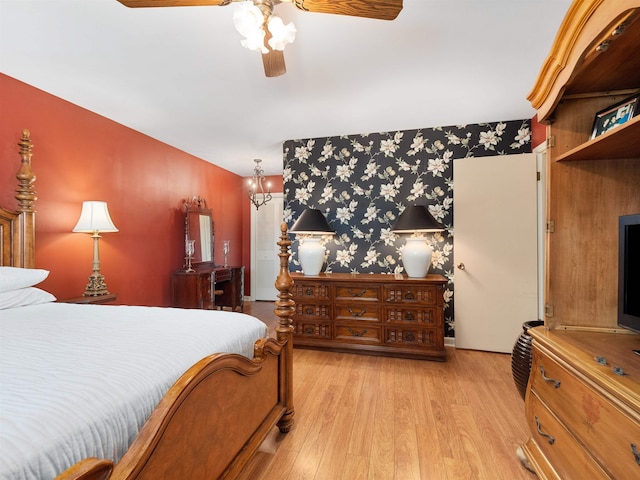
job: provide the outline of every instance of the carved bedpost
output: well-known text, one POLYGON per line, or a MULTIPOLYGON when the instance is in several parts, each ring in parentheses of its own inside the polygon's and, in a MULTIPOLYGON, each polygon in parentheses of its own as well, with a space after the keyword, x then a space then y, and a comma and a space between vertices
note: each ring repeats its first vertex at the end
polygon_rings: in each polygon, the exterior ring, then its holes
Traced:
POLYGON ((33 144, 30 139, 30 133, 28 129, 23 129, 21 138, 18 144, 20 148, 19 153, 21 157, 21 166, 16 176, 18 180, 18 186, 15 197, 18 201, 18 205, 17 212, 19 213, 18 222, 19 235, 17 235, 18 239, 18 245, 14 245, 12 265, 25 268, 35 268, 35 213, 34 204, 37 199, 36 193, 34 189, 34 184, 36 177, 31 167, 31 161, 33 144))
POLYGON ((280 248, 280 269, 279 274, 275 282, 275 286, 278 291, 278 299, 275 303, 276 307, 275 314, 279 317, 278 326, 275 331, 278 342, 284 344, 286 352, 283 358, 284 365, 282 366, 287 373, 287 377, 280 387, 284 400, 287 409, 278 424, 280 431, 284 433, 289 431, 292 427, 294 414, 293 399, 293 334, 292 317, 295 312, 295 304, 292 298, 291 289, 294 283, 289 273, 289 248, 291 244, 287 232, 288 228, 286 223, 282 223, 280 240, 278 244, 280 248))
POLYGON ((28 129, 23 129, 21 138, 18 144, 20 148, 19 152, 21 157, 21 166, 16 176, 18 180, 18 189, 15 197, 18 201, 18 206, 17 210, 21 212, 34 212, 34 203, 37 199, 33 184, 34 184, 36 177, 31 167, 31 161, 33 145, 30 139, 30 133, 28 129))

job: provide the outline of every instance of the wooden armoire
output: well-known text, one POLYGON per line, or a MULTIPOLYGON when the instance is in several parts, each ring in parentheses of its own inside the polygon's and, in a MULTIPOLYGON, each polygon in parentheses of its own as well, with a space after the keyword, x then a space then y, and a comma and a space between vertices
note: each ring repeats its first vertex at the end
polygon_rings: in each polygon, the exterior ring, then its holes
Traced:
POLYGON ((593 136, 594 121, 599 113, 640 93, 640 0, 575 0, 568 11, 529 98, 541 122, 547 125, 547 240, 545 310, 545 325, 529 330, 533 337, 532 367, 524 406, 532 436, 522 449, 541 479, 621 479, 640 478, 640 357, 632 351, 640 348, 640 336, 617 326, 618 285, 618 216, 640 213, 640 114, 603 134, 593 136))

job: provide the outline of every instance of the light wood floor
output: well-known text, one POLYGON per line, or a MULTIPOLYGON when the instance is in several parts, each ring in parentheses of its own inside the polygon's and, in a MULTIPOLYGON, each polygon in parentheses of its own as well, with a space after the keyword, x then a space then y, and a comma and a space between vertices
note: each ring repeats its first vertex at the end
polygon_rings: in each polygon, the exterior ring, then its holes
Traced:
MULTIPOLYGON (((347 480, 370 479, 393 480, 447 480, 480 479, 531 480, 537 477, 522 467, 516 456, 516 448, 528 438, 523 402, 512 380, 509 355, 448 348, 446 363, 294 349, 294 391, 295 421, 293 429, 286 436, 275 431, 244 471, 242 480, 347 480)), ((271 302, 249 302, 244 310, 272 325, 275 319, 271 302)))

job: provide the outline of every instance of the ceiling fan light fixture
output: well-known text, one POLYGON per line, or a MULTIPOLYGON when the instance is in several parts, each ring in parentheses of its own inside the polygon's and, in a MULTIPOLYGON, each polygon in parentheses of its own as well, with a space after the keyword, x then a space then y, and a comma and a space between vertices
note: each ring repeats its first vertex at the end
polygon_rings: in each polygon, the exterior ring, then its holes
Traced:
POLYGON ((263 53, 264 54, 268 53, 268 49, 264 46, 264 42, 265 32, 261 30, 261 31, 255 33, 255 34, 240 41, 241 45, 247 49, 263 53))
POLYGON ((241 41, 241 45, 248 49, 268 54, 268 50, 265 46, 264 42, 265 32, 263 28, 264 18, 262 11, 255 5, 251 2, 239 2, 232 18, 236 29, 245 39, 241 41))
POLYGON ((271 37, 268 42, 269 46, 274 50, 284 50, 285 46, 291 43, 295 40, 296 30, 294 23, 289 23, 285 25, 283 21, 280 17, 272 15, 268 20, 267 27, 271 35, 271 37))

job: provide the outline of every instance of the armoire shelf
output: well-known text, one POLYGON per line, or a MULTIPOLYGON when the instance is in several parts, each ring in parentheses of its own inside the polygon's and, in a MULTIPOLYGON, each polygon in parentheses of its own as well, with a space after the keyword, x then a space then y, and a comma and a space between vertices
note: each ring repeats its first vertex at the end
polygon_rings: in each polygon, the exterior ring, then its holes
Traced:
POLYGON ((632 158, 637 157, 640 150, 640 116, 636 116, 626 123, 606 133, 584 143, 558 156, 555 161, 567 161, 632 158))

